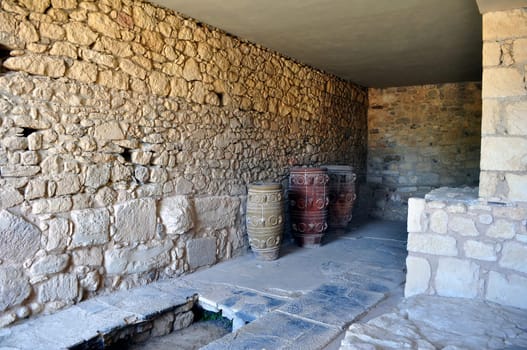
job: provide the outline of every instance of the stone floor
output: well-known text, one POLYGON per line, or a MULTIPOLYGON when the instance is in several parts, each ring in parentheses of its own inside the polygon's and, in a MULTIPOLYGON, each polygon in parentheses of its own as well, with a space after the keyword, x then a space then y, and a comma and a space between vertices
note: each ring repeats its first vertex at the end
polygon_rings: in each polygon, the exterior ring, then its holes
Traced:
MULTIPOLYGON (((345 231, 330 232, 322 248, 304 249, 291 245, 284 247, 278 260, 270 262, 260 261, 250 254, 225 262, 178 279, 161 281, 116 295, 102 296, 82 303, 53 315, 41 317, 0 331, 0 350, 15 349, 55 349, 77 344, 99 332, 107 332, 122 325, 132 317, 142 319, 184 303, 187 297, 197 294, 202 307, 214 311, 222 310, 224 316, 233 320, 234 332, 208 344, 203 349, 338 349, 342 344, 343 349, 419 348, 422 343, 424 349, 444 348, 451 334, 447 327, 459 327, 456 323, 440 323, 443 318, 452 318, 448 311, 442 314, 434 307, 436 300, 430 299, 431 310, 424 309, 428 301, 397 305, 402 300, 402 288, 405 278, 406 228, 403 223, 380 221, 355 222, 345 231), (421 334, 423 328, 411 322, 407 332, 414 342, 401 340, 397 343, 382 343, 382 336, 396 337, 400 325, 408 323, 407 315, 421 315, 422 320, 437 320, 438 327, 434 334, 445 332, 445 343, 437 342, 435 338, 421 334), (378 330, 368 338, 361 338, 354 333, 356 328, 359 333, 370 328, 378 330), (117 304, 111 305, 111 300, 120 300, 117 304), (395 334, 388 332, 393 327, 395 334)), ((523 339, 527 326, 523 313, 516 310, 517 316, 504 317, 495 333, 485 330, 494 325, 490 318, 475 321, 462 319, 464 302, 452 308, 461 323, 468 327, 458 329, 476 329, 475 338, 482 334, 489 339, 486 346, 474 347, 469 342, 465 348, 472 349, 492 348, 501 333, 503 345, 516 344, 508 339, 523 339)), ((457 342, 446 349, 461 349, 457 342)), ((507 309, 496 307, 496 313, 507 309)))

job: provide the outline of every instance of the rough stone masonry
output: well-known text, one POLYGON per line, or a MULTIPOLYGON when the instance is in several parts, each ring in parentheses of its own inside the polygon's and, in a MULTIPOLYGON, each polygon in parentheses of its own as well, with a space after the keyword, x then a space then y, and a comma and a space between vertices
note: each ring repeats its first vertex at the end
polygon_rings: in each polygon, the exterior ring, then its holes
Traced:
POLYGON ((49 312, 101 293, 147 283, 159 278, 177 276, 245 252, 247 248, 244 220, 246 185, 255 180, 283 180, 292 164, 340 163, 353 165, 359 175, 365 174, 367 90, 176 14, 143 1, 123 0, 2 0, 0 6, 0 49, 3 68, 0 77, 0 327, 41 312, 49 312))

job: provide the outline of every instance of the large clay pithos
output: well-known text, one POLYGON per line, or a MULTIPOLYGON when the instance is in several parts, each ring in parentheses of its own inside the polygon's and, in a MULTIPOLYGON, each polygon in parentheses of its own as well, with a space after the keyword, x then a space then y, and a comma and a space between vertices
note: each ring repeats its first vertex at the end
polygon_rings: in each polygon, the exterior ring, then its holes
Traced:
POLYGON ((339 165, 328 165, 327 167, 329 178, 329 197, 328 220, 329 227, 334 228, 345 228, 351 220, 353 207, 356 198, 355 185, 356 176, 353 172, 353 168, 351 166, 339 165))
POLYGON ((290 170, 289 185, 289 195, 292 233, 298 245, 302 247, 319 247, 328 226, 327 221, 329 197, 329 192, 328 183, 329 179, 326 168, 317 168, 295 167, 290 170))
POLYGON ((259 182, 248 185, 248 195, 247 204, 246 223, 250 246, 258 259, 265 260, 274 260, 278 258, 280 245, 283 236, 284 216, 284 200, 281 183, 271 183, 259 182))

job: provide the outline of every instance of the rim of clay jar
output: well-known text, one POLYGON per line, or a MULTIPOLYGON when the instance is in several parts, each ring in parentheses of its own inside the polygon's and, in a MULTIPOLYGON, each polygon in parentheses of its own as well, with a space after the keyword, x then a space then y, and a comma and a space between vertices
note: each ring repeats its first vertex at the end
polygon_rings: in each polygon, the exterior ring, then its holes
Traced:
POLYGON ((290 169, 290 173, 314 173, 319 172, 323 173, 327 172, 327 168, 325 167, 293 167, 290 169))
POLYGON ((269 181, 258 181, 248 185, 248 189, 251 190, 281 190, 282 186, 281 183, 269 181))

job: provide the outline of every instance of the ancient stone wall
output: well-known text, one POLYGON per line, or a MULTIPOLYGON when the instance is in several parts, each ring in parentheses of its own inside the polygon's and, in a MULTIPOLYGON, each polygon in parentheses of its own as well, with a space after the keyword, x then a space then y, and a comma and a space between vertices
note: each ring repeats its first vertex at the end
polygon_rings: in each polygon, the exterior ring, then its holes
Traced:
POLYGON ((527 309, 527 264, 527 205, 521 204, 504 206, 478 199, 477 188, 454 189, 443 188, 430 192, 425 198, 412 198, 409 203, 407 276, 404 295, 426 294, 455 297, 484 299, 506 305, 527 309))
POLYGON ((82 1, 74 0, 2 0, 0 14, 0 40, 3 68, 0 78, 0 326, 43 312, 49 312, 99 293, 144 284, 159 278, 177 276, 246 252, 247 244, 244 222, 246 184, 259 180, 284 180, 291 165, 333 163, 353 165, 359 175, 365 173, 367 95, 366 90, 174 13, 141 1, 121 0, 82 1))
POLYGON ((527 87, 526 83, 527 75, 527 8, 508 11, 487 13, 483 15, 483 99, 482 148, 480 187, 480 196, 501 202, 516 201, 527 202, 527 87))
POLYGON ((479 173, 481 119, 481 85, 477 83, 457 83, 449 84, 414 86, 369 90, 368 131, 368 184, 371 192, 372 216, 405 221, 407 216, 407 205, 409 197, 422 197, 433 188, 444 186, 477 185, 479 173))

